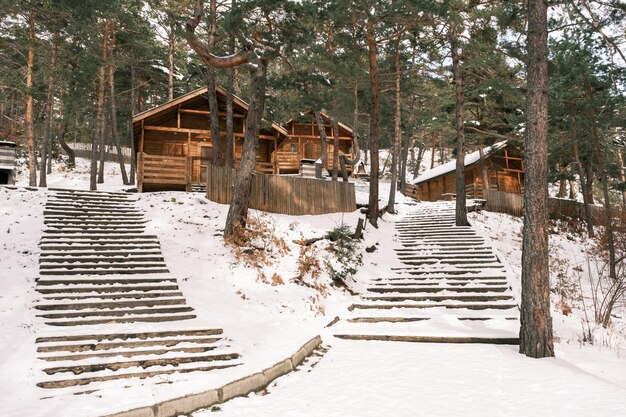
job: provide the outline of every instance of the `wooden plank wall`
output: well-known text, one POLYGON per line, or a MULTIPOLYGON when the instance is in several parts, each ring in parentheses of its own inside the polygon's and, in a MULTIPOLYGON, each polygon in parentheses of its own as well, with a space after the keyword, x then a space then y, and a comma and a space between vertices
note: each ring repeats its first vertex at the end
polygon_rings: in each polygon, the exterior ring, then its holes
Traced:
POLYGON ((405 188, 404 195, 413 198, 417 200, 420 200, 419 193, 419 187, 415 185, 411 184, 405 184, 405 188))
MULTIPOLYGON (((523 194, 510 193, 493 190, 485 190, 486 210, 495 212, 499 212, 519 216, 523 215, 523 194)), ((550 218, 570 218, 585 219, 584 204, 576 201, 556 198, 548 198, 548 210, 550 218)), ((591 205, 592 221, 594 225, 605 225, 606 223, 603 206, 591 205)))
MULTIPOLYGON (((253 180, 250 204, 251 208, 268 212, 292 215, 315 215, 339 212, 350 212, 356 210, 355 189, 353 183, 346 183, 339 181, 329 181, 298 177, 261 174, 255 174, 253 180)), ((208 171, 207 198, 212 201, 228 205, 232 199, 232 192, 235 175, 235 170, 210 165, 208 171)))

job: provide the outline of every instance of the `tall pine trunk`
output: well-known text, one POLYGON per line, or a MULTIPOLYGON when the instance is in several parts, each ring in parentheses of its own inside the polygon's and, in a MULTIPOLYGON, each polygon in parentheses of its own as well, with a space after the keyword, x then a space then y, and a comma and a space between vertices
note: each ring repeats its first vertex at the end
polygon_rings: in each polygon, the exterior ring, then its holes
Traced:
POLYGON ((588 185, 583 167, 579 157, 578 147, 575 134, 574 135, 574 139, 573 154, 576 165, 578 169, 583 199, 583 205, 584 209, 588 235, 592 239, 594 236, 593 221, 589 199, 590 194, 588 189, 588 185))
POLYGON ((131 117, 129 121, 129 135, 131 152, 129 185, 134 185, 136 181, 136 152, 134 144, 133 124, 132 120, 135 114, 135 101, 136 103, 135 94, 135 68, 133 63, 131 63, 131 75, 130 80, 131 86, 131 90, 130 109, 131 117))
POLYGON ((172 21, 169 28, 168 37, 168 101, 174 100, 174 62, 175 42, 175 38, 174 25, 172 21))
POLYGON ((316 178, 323 178, 323 171, 326 166, 327 157, 328 141, 325 127, 325 123, 319 111, 314 111, 314 117, 316 121, 318 128, 320 136, 321 142, 321 154, 319 159, 315 162, 316 170, 316 178))
POLYGON ((379 140, 379 79, 378 68, 377 45, 371 16, 366 23, 366 35, 368 47, 369 63, 372 99, 371 105, 372 109, 371 115, 370 128, 371 133, 369 142, 371 164, 370 168, 369 201, 367 215, 369 222, 376 228, 379 212, 379 140))
MULTIPOLYGON (((210 126, 211 132, 211 140, 213 156, 213 165, 222 165, 221 142, 219 120, 219 111, 216 88, 216 71, 212 66, 207 66, 207 79, 209 111, 210 126)), ((209 30, 208 45, 211 52, 215 51, 216 33, 217 4, 216 0, 210 0, 209 30)))
POLYGON ((95 121, 90 158, 91 159, 90 182, 90 190, 97 190, 98 168, 98 153, 99 145, 102 146, 103 136, 102 127, 104 123, 104 107, 105 85, 105 72, 108 46, 109 28, 108 20, 103 22, 102 51, 102 62, 98 72, 98 78, 99 82, 97 111, 95 121))
MULTIPOLYGON (((121 150, 117 127, 117 113, 115 97, 115 82, 114 76, 116 68, 112 60, 109 66, 109 100, 111 119, 111 134, 117 153, 118 161, 120 168, 122 179, 124 185, 129 185, 129 182, 124 162, 124 157, 121 150)), ((111 40, 109 48, 109 56, 113 58, 113 50, 115 43, 115 34, 112 30, 111 36, 111 40)))
POLYGON ((28 149, 29 186, 37 186, 36 169, 37 164, 36 157, 36 144, 34 132, 33 109, 33 97, 32 93, 33 83, 34 51, 36 39, 35 34, 35 14, 34 7, 31 7, 28 18, 29 32, 29 37, 27 61, 26 76, 25 113, 25 131, 28 149))
POLYGON ((552 321, 550 310, 550 296, 548 242, 548 199, 547 178, 548 166, 547 161, 548 149, 547 144, 548 122, 548 89, 547 2, 543 0, 528 0, 528 20, 527 50, 528 56, 526 110, 525 164, 524 215, 522 254, 522 286, 520 344, 520 352, 530 357, 539 358, 554 356, 552 321))
POLYGON ((40 150, 41 158, 41 162, 39 183, 39 187, 47 187, 48 160, 52 131, 52 126, 54 111, 55 88, 56 78, 56 65, 58 46, 58 35, 54 35, 52 41, 52 48, 50 60, 50 72, 48 82, 48 87, 46 107, 46 117, 44 127, 43 139, 40 150))
MULTIPOLYGON (((622 155, 622 151, 620 147, 618 147, 617 150, 617 154, 620 167, 620 179, 622 183, 626 183, 626 168, 624 164, 624 159, 622 155)), ((622 198, 623 210, 626 216, 626 191, 622 191, 621 194, 622 194, 622 198)))
POLYGON ((245 227, 246 220, 249 204, 252 182, 255 169, 260 127, 265 104, 265 95, 267 79, 267 64, 264 60, 250 68, 251 84, 250 104, 246 118, 246 132, 242 152, 242 156, 239 168, 236 173, 232 201, 229 208, 224 233, 224 237, 229 237, 240 227, 245 227))
POLYGON ((400 157, 400 151, 402 139, 401 120, 401 92, 399 54, 401 36, 399 34, 395 45, 394 63, 396 72, 395 83, 395 101, 394 134, 394 143, 392 156, 391 177, 391 181, 389 197, 387 207, 387 212, 391 213, 395 213, 395 196, 397 191, 398 173, 398 161, 400 157))
POLYGON ((453 69, 453 77, 455 88, 455 111, 456 133, 456 169, 455 173, 456 195, 456 212, 455 217, 457 226, 466 226, 469 224, 467 219, 466 206, 465 173, 465 146, 464 117, 464 97, 461 67, 461 60, 456 22, 452 20, 450 28, 450 41, 453 69))
MULTIPOLYGON (((233 99, 235 84, 235 68, 227 68, 227 81, 226 104, 226 138, 225 163, 228 168, 232 168, 234 157, 234 146, 235 142, 234 133, 234 122, 233 99)), ((229 53, 234 54, 235 52, 235 37, 231 34, 229 38, 229 53)), ((231 0, 231 10, 236 9, 236 0, 231 0)))

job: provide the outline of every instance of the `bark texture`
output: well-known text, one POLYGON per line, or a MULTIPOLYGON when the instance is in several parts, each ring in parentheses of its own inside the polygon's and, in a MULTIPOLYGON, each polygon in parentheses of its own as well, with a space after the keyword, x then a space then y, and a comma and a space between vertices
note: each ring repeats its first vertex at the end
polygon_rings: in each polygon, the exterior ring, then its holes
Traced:
POLYGON ((26 74, 25 115, 25 131, 28 149, 29 186, 37 186, 36 169, 37 162, 35 150, 36 146, 34 134, 33 113, 33 98, 32 94, 33 80, 34 55, 35 41, 35 11, 31 8, 28 18, 29 32, 29 39, 26 74))
POLYGON ((50 62, 50 72, 48 82, 48 86, 46 108, 46 118, 44 126, 44 130, 43 139, 40 150, 41 160, 39 184, 39 187, 47 187, 48 160, 52 131, 52 124, 54 112, 55 85, 56 83, 56 65, 58 46, 58 37, 55 35, 52 42, 52 48, 50 62))
POLYGON ((398 175, 398 164, 402 139, 401 120, 401 87, 400 74, 399 53, 401 36, 398 36, 395 46, 394 62, 396 74, 395 79, 395 106, 394 129, 394 141, 392 157, 391 176, 391 184, 388 202, 386 210, 390 213, 395 213, 395 197, 397 189, 398 175))
MULTIPOLYGON (((111 119, 111 135, 116 148, 118 161, 120 168, 122 179, 124 185, 129 185, 129 181, 124 162, 124 158, 122 154, 118 132, 117 127, 117 113, 115 95, 115 76, 114 78, 116 68, 112 61, 109 66, 109 100, 111 119)), ((113 49, 115 42, 115 36, 112 32, 111 37, 109 57, 113 57, 113 49)))
POLYGON ((464 97, 461 67, 461 58, 459 50, 458 33, 457 34, 456 22, 451 22, 450 35, 450 41, 453 66, 453 77, 455 88, 455 103, 456 139, 456 169, 455 173, 456 197, 456 212, 455 217, 457 226, 468 226, 466 207, 465 172, 465 146, 464 117, 464 97))
POLYGON ((229 209, 223 236, 228 237, 235 231, 238 226, 245 226, 249 204, 252 183, 256 162, 256 158, 258 146, 258 139, 262 116, 265 104, 265 95, 267 76, 266 62, 261 61, 261 63, 250 67, 251 85, 250 103, 248 112, 245 120, 246 126, 246 132, 242 152, 242 156, 240 166, 236 174, 232 201, 229 209))
POLYGON ((379 137, 379 82, 377 48, 373 24, 370 17, 367 23, 366 28, 370 73, 372 96, 372 109, 370 125, 370 129, 371 133, 369 146, 370 154, 370 174, 369 201, 367 215, 369 222, 375 227, 377 227, 379 212, 379 137))
POLYGON ((547 60, 548 56, 547 37, 547 0, 530 0, 528 4, 528 32, 527 41, 528 55, 526 111, 525 164, 524 217, 522 259, 522 296, 521 309, 520 352, 534 358, 553 357, 554 353, 550 298, 548 252, 548 198, 547 179, 548 87, 547 60))
POLYGON ((98 102, 94 130, 92 138, 92 143, 90 157, 91 161, 90 178, 90 190, 96 190, 98 177, 98 150, 100 146, 100 154, 103 150, 103 143, 104 107, 105 85, 105 77, 107 53, 108 49, 109 25, 107 20, 103 25, 102 50, 102 62, 98 72, 99 87, 98 90, 98 102))

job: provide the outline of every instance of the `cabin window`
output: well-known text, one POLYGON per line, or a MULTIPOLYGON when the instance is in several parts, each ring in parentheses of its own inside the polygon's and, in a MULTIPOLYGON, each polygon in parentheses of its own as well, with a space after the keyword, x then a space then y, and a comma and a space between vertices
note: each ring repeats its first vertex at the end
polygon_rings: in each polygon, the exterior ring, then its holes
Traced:
POLYGON ((290 151, 293 155, 294 154, 298 151, 297 150, 296 144, 292 144, 294 143, 290 144, 290 151))

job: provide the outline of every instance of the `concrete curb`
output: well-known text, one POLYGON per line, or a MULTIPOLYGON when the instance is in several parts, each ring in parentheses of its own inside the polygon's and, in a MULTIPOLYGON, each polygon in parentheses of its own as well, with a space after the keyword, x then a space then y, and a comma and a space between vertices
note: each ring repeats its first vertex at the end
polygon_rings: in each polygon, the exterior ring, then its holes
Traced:
POLYGON ((317 348, 322 344, 322 338, 318 335, 307 342, 290 357, 262 371, 237 380, 218 388, 158 403, 153 405, 104 416, 105 417, 175 417, 181 414, 188 414, 198 410, 222 403, 236 397, 245 395, 263 389, 276 379, 294 370, 317 348))

